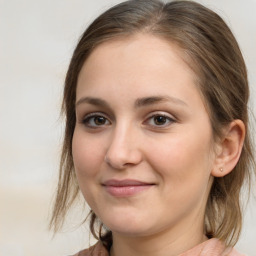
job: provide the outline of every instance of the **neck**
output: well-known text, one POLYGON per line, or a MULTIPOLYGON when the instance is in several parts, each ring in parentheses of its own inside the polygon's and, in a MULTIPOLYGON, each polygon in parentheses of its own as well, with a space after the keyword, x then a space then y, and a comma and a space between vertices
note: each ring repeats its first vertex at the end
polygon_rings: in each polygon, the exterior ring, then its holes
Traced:
POLYGON ((175 228, 170 231, 158 232, 160 233, 152 235, 146 236, 124 236, 113 232, 113 245, 111 249, 111 256, 151 256, 155 255, 162 256, 176 256, 207 240, 207 238, 203 232, 203 228, 195 229, 195 227, 188 227, 187 225, 186 229, 175 228), (179 232, 179 230, 183 230, 183 232, 179 232))

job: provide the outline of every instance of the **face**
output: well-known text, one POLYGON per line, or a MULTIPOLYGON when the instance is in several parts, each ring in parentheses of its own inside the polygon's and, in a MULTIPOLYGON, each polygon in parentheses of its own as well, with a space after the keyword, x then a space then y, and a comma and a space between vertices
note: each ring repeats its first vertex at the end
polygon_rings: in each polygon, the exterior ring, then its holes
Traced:
POLYGON ((129 38, 103 43, 94 50, 83 66, 78 79, 76 99, 76 112, 77 122, 75 128, 72 147, 74 164, 77 178, 81 190, 90 207, 107 227, 115 233, 136 236, 152 235, 158 232, 179 230, 197 223, 202 227, 205 206, 211 181, 211 171, 214 167, 214 160, 212 136, 210 121, 199 91, 195 84, 195 76, 181 57, 181 53, 177 47, 161 39, 148 35, 137 35, 129 38))

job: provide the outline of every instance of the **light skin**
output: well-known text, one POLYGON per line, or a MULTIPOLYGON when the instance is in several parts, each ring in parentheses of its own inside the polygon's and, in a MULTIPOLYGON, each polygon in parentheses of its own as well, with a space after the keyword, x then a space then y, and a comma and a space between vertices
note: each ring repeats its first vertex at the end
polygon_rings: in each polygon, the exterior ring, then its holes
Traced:
POLYGON ((210 120, 200 93, 195 84, 196 76, 183 60, 179 49, 175 45, 150 35, 140 34, 131 37, 103 43, 94 50, 83 66, 78 78, 76 100, 76 113, 77 121, 74 132, 72 148, 76 174, 81 191, 92 210, 113 233, 113 244, 110 255, 134 256, 141 255, 175 256, 206 240, 204 233, 204 213, 207 199, 214 176, 224 176, 233 169, 240 156, 245 131, 242 121, 236 120, 225 128, 225 135, 218 143, 214 142, 210 120), (107 187, 107 183, 114 180, 119 181, 129 180, 142 182, 144 186, 128 186, 123 189, 113 186, 107 187))

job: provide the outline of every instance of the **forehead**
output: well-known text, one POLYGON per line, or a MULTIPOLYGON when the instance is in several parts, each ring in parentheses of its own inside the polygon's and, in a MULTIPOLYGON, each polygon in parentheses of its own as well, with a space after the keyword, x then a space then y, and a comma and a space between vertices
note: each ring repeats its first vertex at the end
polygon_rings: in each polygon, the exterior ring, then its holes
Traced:
MULTIPOLYGON (((184 76, 188 77, 196 83, 197 77, 188 64, 184 52, 176 44, 161 38, 148 34, 136 34, 131 36, 113 39, 109 41, 102 43, 95 48, 86 60, 78 77, 78 85, 88 80, 93 81, 102 79, 116 80, 121 77, 129 77, 129 80, 133 78, 137 80, 143 77, 151 80, 157 77, 160 79, 165 77, 166 73, 175 73, 176 67, 182 67, 183 75, 184 76)), ((124 81, 114 81, 122 83, 124 81)), ((177 78, 181 80, 182 76, 177 78)), ((176 75, 172 78, 175 79, 176 75)))

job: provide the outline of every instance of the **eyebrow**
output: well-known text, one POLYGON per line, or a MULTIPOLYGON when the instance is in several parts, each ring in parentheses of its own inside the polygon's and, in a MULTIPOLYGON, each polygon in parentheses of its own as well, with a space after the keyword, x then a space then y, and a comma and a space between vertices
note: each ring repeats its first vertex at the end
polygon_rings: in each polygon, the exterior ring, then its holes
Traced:
POLYGON ((110 108, 109 104, 104 100, 99 98, 89 97, 84 97, 80 99, 79 99, 76 104, 76 107, 80 105, 80 104, 87 103, 92 105, 99 106, 107 108, 110 108))
MULTIPOLYGON (((146 97, 140 98, 136 100, 134 105, 136 109, 137 108, 152 105, 159 103, 166 102, 171 102, 180 105, 184 106, 188 106, 185 102, 177 98, 168 96, 148 96, 150 97, 146 97)), ((87 103, 93 105, 102 107, 106 108, 110 108, 110 105, 104 100, 99 98, 89 97, 83 97, 77 101, 76 106, 76 107, 80 105, 80 104, 87 103)))
POLYGON ((151 97, 146 97, 137 99, 135 102, 135 106, 136 108, 145 106, 152 105, 159 103, 166 102, 171 102, 179 105, 188 106, 185 102, 177 98, 168 96, 149 96, 151 97))

